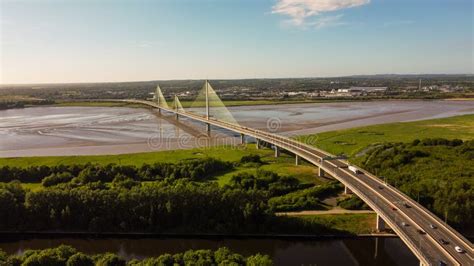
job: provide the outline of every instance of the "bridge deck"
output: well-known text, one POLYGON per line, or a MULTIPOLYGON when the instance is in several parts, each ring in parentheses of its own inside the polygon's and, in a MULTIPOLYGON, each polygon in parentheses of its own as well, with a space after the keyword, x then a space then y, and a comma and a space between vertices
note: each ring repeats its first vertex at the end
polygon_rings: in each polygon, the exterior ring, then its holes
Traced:
POLYGON ((295 140, 274 134, 204 117, 193 113, 182 112, 158 106, 155 102, 139 100, 116 100, 126 102, 144 104, 215 126, 253 137, 287 150, 305 159, 309 162, 319 167, 348 187, 382 217, 384 221, 388 224, 420 260, 423 265, 438 265, 441 260, 449 265, 474 265, 473 244, 452 228, 419 204, 393 187, 384 184, 380 179, 361 169, 361 174, 356 174, 348 170, 349 162, 339 159, 327 161, 322 159, 332 154, 299 142, 295 140), (466 253, 457 253, 453 247, 458 246, 464 249, 466 253), (440 239, 446 240, 450 244, 441 244, 440 239), (405 207, 402 202, 408 203, 411 207, 405 207), (436 229, 431 228, 430 224, 435 225, 436 229), (402 222, 409 224, 405 227, 402 222), (419 230, 425 231, 422 235, 419 230))

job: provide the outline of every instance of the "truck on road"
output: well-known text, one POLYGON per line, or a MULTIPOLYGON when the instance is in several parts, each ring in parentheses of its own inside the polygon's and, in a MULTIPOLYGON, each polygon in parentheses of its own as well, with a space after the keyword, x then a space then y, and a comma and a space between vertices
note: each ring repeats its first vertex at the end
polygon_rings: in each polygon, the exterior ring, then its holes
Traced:
POLYGON ((353 166, 349 166, 348 169, 352 172, 356 174, 361 174, 362 172, 360 170, 353 166))

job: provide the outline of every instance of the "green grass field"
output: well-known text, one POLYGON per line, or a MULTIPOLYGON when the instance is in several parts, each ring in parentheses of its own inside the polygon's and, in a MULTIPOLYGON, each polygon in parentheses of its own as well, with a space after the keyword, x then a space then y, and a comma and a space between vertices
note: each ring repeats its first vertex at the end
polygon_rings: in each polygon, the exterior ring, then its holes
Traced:
POLYGON ((420 121, 383 124, 321 133, 314 135, 304 136, 298 137, 303 141, 312 140, 312 144, 322 149, 334 154, 339 154, 343 153, 350 156, 354 155, 368 146, 383 142, 410 142, 416 139, 431 138, 464 139, 462 140, 474 139, 474 114, 446 118, 420 121))
POLYGON ((334 229, 357 235, 360 234, 369 234, 375 231, 376 214, 323 214, 321 215, 295 216, 299 219, 301 219, 308 223, 315 224, 319 224, 324 226, 328 228, 334 229))
POLYGON ((67 165, 72 164, 82 164, 91 163, 103 165, 112 163, 124 165, 129 165, 140 166, 144 164, 152 164, 156 162, 175 163, 187 159, 211 157, 227 161, 238 161, 242 156, 252 154, 258 154, 266 158, 271 157, 273 151, 264 149, 256 150, 254 145, 249 145, 242 147, 235 147, 227 146, 213 147, 200 149, 177 150, 128 154, 114 155, 82 156, 62 156, 40 157, 0 158, 0 165, 5 165, 23 167, 44 165, 51 166, 61 164, 67 165))

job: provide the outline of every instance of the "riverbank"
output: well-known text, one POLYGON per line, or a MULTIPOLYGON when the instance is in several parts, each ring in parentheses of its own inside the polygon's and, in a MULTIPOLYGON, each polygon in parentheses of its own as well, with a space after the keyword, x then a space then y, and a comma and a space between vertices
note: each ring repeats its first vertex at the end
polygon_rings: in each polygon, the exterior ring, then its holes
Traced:
MULTIPOLYGON (((327 103, 350 102, 384 101, 415 100, 424 100, 428 101, 433 100, 449 100, 449 98, 443 99, 419 99, 415 98, 411 99, 385 98, 356 98, 325 98, 310 100, 223 100, 222 103, 227 107, 250 106, 266 105, 295 104, 327 103)), ((100 101, 85 101, 80 100, 76 101, 57 101, 49 106, 78 106, 107 107, 145 107, 142 105, 129 103, 100 101)), ((194 101, 182 100, 180 102, 184 108, 197 107, 205 107, 205 103, 195 103, 194 101)), ((465 98, 456 98, 460 100, 465 98)), ((32 105, 27 107, 34 106, 32 105)))
POLYGON ((187 239, 224 239, 270 239, 303 240, 330 239, 354 239, 361 238, 382 237, 397 238, 399 237, 395 234, 387 232, 364 234, 313 234, 315 235, 307 234, 173 234, 161 233, 157 234, 151 233, 127 232, 128 233, 106 232, 67 232, 45 231, 38 232, 34 231, 2 232, 0 230, 0 238, 5 241, 23 239, 45 239, 76 238, 80 239, 85 238, 103 239, 112 238, 137 239, 166 239, 170 238, 187 239))
POLYGON ((360 237, 354 238, 333 239, 329 238, 319 239, 257 239, 253 238, 239 239, 228 238, 210 239, 166 238, 153 239, 149 238, 138 238, 134 239, 120 238, 84 238, 28 239, 10 240, 6 242, 0 241, 0 248, 8 254, 22 255, 26 249, 42 249, 55 248, 61 245, 69 245, 86 254, 92 255, 110 252, 118 255, 126 260, 141 259, 159 256, 166 253, 175 254, 198 249, 215 251, 222 247, 226 247, 231 250, 245 256, 250 256, 257 253, 269 255, 275 265, 279 266, 298 265, 383 265, 387 266, 404 265, 418 265, 418 260, 400 239, 395 237, 360 237))
MULTIPOLYGON (((443 100, 447 101, 451 100, 456 101, 474 101, 474 98, 397 98, 389 98, 373 97, 375 98, 365 97, 361 98, 355 97, 350 97, 346 98, 324 98, 308 100, 223 100, 222 103, 227 107, 250 106, 266 105, 295 104, 327 103, 361 102, 382 101, 432 101, 443 100)), ((76 101, 57 101, 49 106, 70 106, 113 107, 144 107, 143 105, 128 103, 112 102, 83 101, 80 100, 76 101)), ((205 107, 205 103, 196 103, 193 101, 182 100, 181 103, 184 108, 197 107, 205 107)))

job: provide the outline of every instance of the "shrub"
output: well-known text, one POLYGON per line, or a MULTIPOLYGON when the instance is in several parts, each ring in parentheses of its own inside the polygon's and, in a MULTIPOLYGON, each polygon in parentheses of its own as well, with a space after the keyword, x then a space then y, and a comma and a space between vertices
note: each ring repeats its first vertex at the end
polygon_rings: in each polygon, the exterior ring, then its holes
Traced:
POLYGON ((261 158, 260 156, 255 154, 256 155, 246 155, 242 157, 241 156, 240 163, 257 163, 261 164, 262 163, 261 158))
POLYGON ((97 261, 96 265, 99 266, 124 266, 126 265, 126 261, 115 254, 109 253, 108 253, 104 255, 97 261))
POLYGON ((82 253, 77 253, 73 255, 67 260, 66 266, 94 266, 94 260, 89 256, 82 253))

